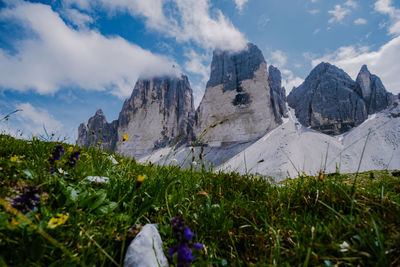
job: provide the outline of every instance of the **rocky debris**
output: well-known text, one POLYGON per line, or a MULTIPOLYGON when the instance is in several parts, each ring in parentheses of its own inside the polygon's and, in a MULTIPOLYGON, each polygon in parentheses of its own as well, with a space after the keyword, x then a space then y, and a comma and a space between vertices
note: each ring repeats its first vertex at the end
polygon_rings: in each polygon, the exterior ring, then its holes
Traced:
POLYGON ((130 98, 125 101, 119 117, 117 152, 133 156, 143 155, 150 152, 155 149, 168 145, 184 143, 193 138, 193 133, 192 129, 194 114, 194 108, 192 91, 187 76, 183 75, 179 77, 157 77, 149 79, 139 79, 137 82, 130 98), (127 141, 123 141, 123 134, 127 134, 131 139, 127 141))
POLYGON ((109 179, 108 177, 98 176, 88 176, 87 175, 86 180, 90 182, 101 183, 109 183, 109 179))
POLYGON ((78 135, 77 144, 81 146, 88 146, 86 147, 95 146, 100 146, 102 149, 112 151, 114 150, 117 142, 117 133, 118 121, 113 121, 112 123, 108 123, 104 114, 102 110, 100 109, 96 111, 94 116, 90 118, 87 125, 80 124, 78 131, 78 135))
POLYGON ((340 134, 362 123, 368 117, 367 108, 364 100, 357 92, 357 84, 342 70, 328 63, 323 62, 314 68, 304 82, 298 87, 293 89, 287 98, 288 103, 295 111, 297 117, 301 124, 305 126, 309 126, 313 129, 327 134, 334 135, 340 134))
POLYGON ((280 70, 272 65, 270 65, 268 69, 268 83, 271 90, 270 92, 271 98, 271 103, 272 105, 275 118, 275 121, 280 124, 282 123, 282 117, 288 118, 286 104, 286 92, 284 86, 283 88, 281 82, 282 84, 281 74, 280 70))
POLYGON ((367 107, 368 114, 373 114, 377 112, 381 111, 389 106, 392 94, 388 93, 379 77, 370 73, 366 65, 363 65, 358 75, 356 80, 357 86, 357 92, 361 95, 365 102, 367 107))
POLYGON ((265 61, 261 51, 254 44, 248 44, 247 49, 239 52, 222 51, 220 50, 214 51, 211 67, 211 73, 204 96, 196 113, 195 136, 199 138, 201 143, 205 143, 211 146, 219 146, 256 139, 277 126, 271 102, 270 88, 268 84, 268 73, 265 61))
POLYGON ((393 118, 399 118, 400 116, 400 101, 395 101, 397 102, 394 102, 392 106, 389 109, 390 116, 393 118))
POLYGON ((128 248, 125 256, 124 263, 124 267, 145 267, 164 266, 168 266, 168 261, 163 251, 161 238, 155 226, 151 224, 146 224, 141 230, 131 243, 128 248))

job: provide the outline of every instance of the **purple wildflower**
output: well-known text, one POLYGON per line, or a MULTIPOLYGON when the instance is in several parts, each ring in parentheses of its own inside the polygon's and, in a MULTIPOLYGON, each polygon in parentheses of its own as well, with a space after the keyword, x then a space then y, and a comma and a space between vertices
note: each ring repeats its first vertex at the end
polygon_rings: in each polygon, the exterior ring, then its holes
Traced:
POLYGON ((34 210, 34 208, 38 206, 40 202, 40 198, 39 194, 41 193, 41 189, 39 187, 33 186, 25 186, 23 189, 23 193, 19 196, 15 197, 13 200, 12 207, 18 210, 24 214, 25 214, 33 210, 34 210))
POLYGON ((185 239, 189 241, 192 240, 193 236, 194 238, 194 234, 186 225, 184 228, 184 233, 185 239))
POLYGON ((203 246, 199 243, 193 243, 190 241, 194 238, 194 234, 185 223, 181 216, 177 216, 172 218, 170 222, 174 232, 178 241, 177 245, 168 251, 171 258, 176 252, 178 254, 177 258, 178 262, 178 267, 183 267, 190 266, 191 262, 194 261, 194 256, 192 255, 191 248, 195 248, 196 249, 201 250, 203 246))
POLYGON ((67 163, 69 167, 73 168, 75 167, 77 162, 79 159, 80 155, 80 151, 72 151, 74 152, 70 155, 69 162, 67 163))
POLYGON ((64 153, 64 149, 63 149, 62 145, 58 144, 58 146, 57 144, 53 153, 53 159, 56 161, 60 159, 61 157, 61 153, 64 153))
POLYGON ((59 160, 61 157, 61 152, 63 155, 64 151, 64 150, 61 144, 57 144, 52 154, 52 157, 48 158, 50 159, 48 160, 51 166, 51 167, 50 171, 52 175, 54 172, 54 167, 55 161, 59 160))

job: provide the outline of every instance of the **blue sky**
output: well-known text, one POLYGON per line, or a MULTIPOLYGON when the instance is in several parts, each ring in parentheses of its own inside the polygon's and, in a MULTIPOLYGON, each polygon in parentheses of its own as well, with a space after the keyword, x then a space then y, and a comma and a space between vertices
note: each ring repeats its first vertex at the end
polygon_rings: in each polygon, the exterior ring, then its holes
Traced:
POLYGON ((0 122, 0 130, 25 137, 44 134, 44 128, 60 137, 67 137, 70 143, 75 143, 78 125, 94 114, 97 109, 102 108, 109 122, 117 118, 124 100, 129 97, 138 77, 182 72, 189 76, 196 104, 200 103, 208 78, 213 49, 241 50, 247 42, 253 42, 262 50, 267 63, 277 66, 283 74, 283 83, 288 91, 302 82, 314 66, 322 61, 328 61, 342 68, 354 78, 363 64, 367 64, 371 72, 380 76, 387 89, 394 93, 400 93, 400 1, 394 0, 206 0, 46 0, 40 1, 0 0, 0 115, 4 115, 16 109, 24 110, 12 115, 9 120, 0 122))

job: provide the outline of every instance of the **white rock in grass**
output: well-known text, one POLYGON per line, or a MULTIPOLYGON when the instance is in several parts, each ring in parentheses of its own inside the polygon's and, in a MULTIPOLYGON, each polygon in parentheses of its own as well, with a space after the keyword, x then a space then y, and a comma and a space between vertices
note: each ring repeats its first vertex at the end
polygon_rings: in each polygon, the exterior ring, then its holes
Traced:
POLYGON ((115 158, 111 155, 107 158, 114 164, 118 164, 118 163, 115 158))
POLYGON ((162 245, 162 241, 160 236, 156 228, 153 224, 146 224, 135 238, 130 244, 126 253, 124 263, 124 267, 147 267, 168 266, 168 261, 166 257, 163 252, 162 245))
POLYGON ((87 179, 87 180, 91 182, 102 183, 109 183, 109 179, 108 177, 96 176, 89 176, 85 178, 87 179))

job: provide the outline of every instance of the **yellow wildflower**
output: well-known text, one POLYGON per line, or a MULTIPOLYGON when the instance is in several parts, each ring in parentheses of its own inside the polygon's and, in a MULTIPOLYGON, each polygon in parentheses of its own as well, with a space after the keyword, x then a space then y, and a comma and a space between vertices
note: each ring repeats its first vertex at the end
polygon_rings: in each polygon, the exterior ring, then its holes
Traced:
POLYGON ((15 227, 21 224, 23 221, 21 217, 17 218, 19 219, 17 220, 13 217, 12 217, 10 225, 13 227, 15 227))
POLYGON ((32 139, 32 140, 36 141, 34 140, 37 140, 37 136, 33 136, 32 139))
POLYGON ((147 175, 138 175, 137 180, 137 182, 141 183, 145 180, 146 176, 147 175))
POLYGON ((17 162, 19 158, 17 155, 15 155, 11 157, 10 160, 12 162, 17 162))
POLYGON ((101 141, 98 141, 97 144, 100 145, 101 145, 101 141))
POLYGON ((53 229, 65 223, 67 220, 69 216, 68 214, 63 214, 61 213, 56 216, 57 217, 52 217, 49 221, 47 227, 48 228, 53 229))
POLYGON ((128 137, 125 133, 123 136, 123 141, 128 141, 130 139, 129 136, 128 137))
POLYGON ((72 153, 74 149, 71 145, 69 148, 68 146, 68 152, 71 153, 72 153))

